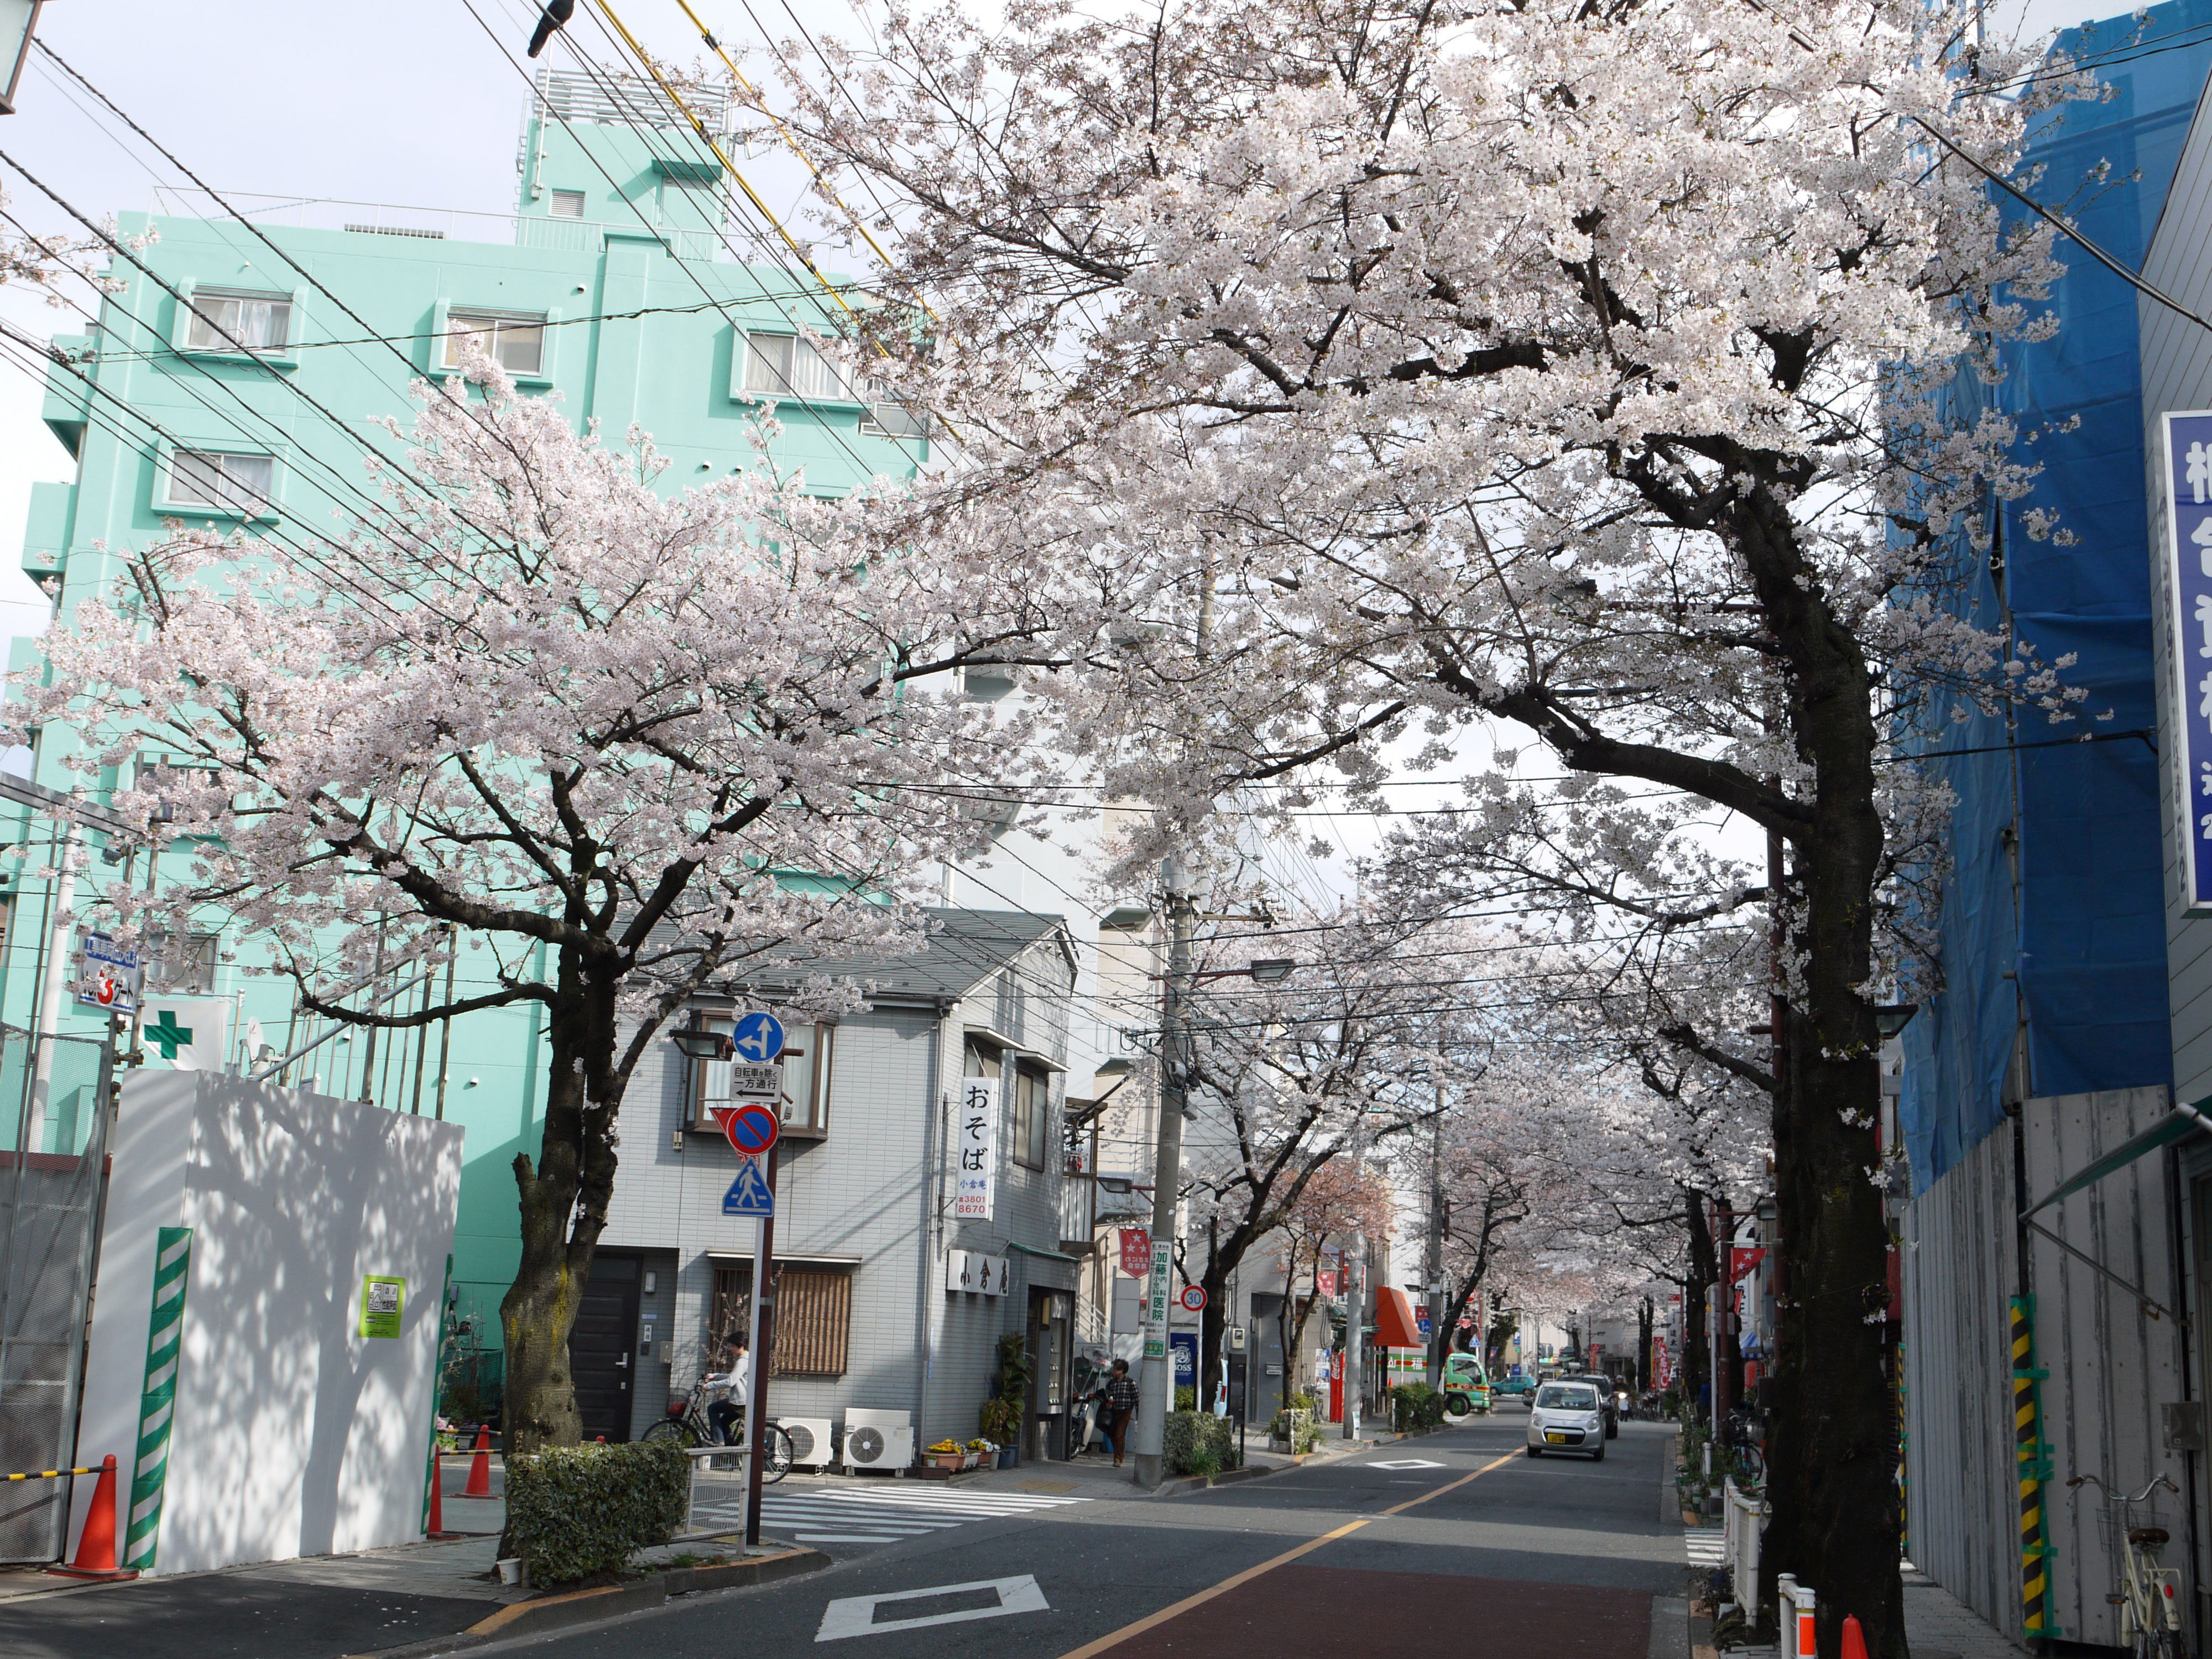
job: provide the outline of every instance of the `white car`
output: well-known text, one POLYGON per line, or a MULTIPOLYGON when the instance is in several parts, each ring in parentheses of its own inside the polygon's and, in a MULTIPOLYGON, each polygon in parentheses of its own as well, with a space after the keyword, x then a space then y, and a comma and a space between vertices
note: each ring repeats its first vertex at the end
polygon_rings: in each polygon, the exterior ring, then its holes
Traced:
POLYGON ((1529 1413, 1526 1452, 1532 1458, 1551 1452, 1579 1452, 1601 1462, 1605 1455, 1605 1422, 1601 1402, 1595 1385, 1581 1382, 1546 1382, 1537 1391, 1529 1413))

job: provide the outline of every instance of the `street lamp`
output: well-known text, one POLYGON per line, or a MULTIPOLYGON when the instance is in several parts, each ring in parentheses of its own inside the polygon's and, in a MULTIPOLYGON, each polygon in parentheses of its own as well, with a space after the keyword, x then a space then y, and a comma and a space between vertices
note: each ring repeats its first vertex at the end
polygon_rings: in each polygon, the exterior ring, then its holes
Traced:
POLYGON ((734 1055, 734 1040, 732 1034, 692 1026, 671 1032, 671 1039, 686 1057, 695 1060, 708 1061, 728 1060, 734 1055))
POLYGON ((1291 958, 1255 959, 1249 966, 1250 976, 1256 984, 1274 985, 1286 981, 1297 963, 1291 958))
POLYGON ((5 66, 5 91, 0 91, 0 114, 15 113, 18 86, 44 0, 0 0, 0 66, 5 66))
POLYGON ((1915 1002, 1876 1006, 1874 1010, 1879 1035, 1885 1039, 1899 1036, 1917 1012, 1919 1005, 1915 1002))

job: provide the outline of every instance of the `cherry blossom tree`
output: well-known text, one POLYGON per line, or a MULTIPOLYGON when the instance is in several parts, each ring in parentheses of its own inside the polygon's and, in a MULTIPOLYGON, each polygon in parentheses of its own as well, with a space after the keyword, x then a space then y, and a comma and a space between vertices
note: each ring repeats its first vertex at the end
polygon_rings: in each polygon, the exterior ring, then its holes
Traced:
MULTIPOLYGON (((1465 972, 1467 941, 1442 931, 1415 938, 1393 919, 1368 917, 1349 909, 1323 917, 1295 911, 1280 916, 1282 945, 1258 928, 1241 932, 1201 953, 1186 1064, 1194 1121, 1186 1132, 1182 1181, 1194 1238, 1179 1242, 1185 1278, 1207 1291, 1201 1328, 1201 1393, 1213 1383, 1229 1311, 1228 1281, 1241 1263, 1286 1224, 1327 1170, 1369 1153, 1387 1155, 1398 1141, 1438 1115, 1425 1054, 1452 1054, 1462 1063, 1484 1042, 1479 1009, 1466 1006, 1455 1024, 1437 1012, 1465 972), (1270 985, 1248 976, 1252 962, 1280 952, 1293 964, 1286 980, 1270 985)), ((1356 1176, 1340 1172, 1329 1183, 1348 1194, 1366 1190, 1356 1176)))
POLYGON ((1022 781, 1026 726, 965 700, 953 671, 1034 630, 1042 583, 941 533, 924 550, 879 556, 873 491, 828 502, 767 466, 677 491, 643 434, 611 446, 575 431, 555 399, 519 396, 497 367, 472 352, 465 378, 415 386, 419 410, 404 469, 382 471, 382 506, 329 538, 232 537, 179 527, 127 560, 128 580, 47 636, 46 678, 25 686, 27 725, 81 734, 74 766, 120 769, 115 808, 190 871, 152 898, 111 884, 104 896, 131 924, 218 907, 263 946, 308 1011, 359 1027, 417 1026, 483 1008, 525 1006, 542 1012, 550 1073, 541 1146, 514 1158, 522 1260, 502 1305, 508 1446, 519 1451, 579 1437, 567 1342, 617 1173, 616 1121, 625 1091, 667 1022, 702 993, 738 993, 769 957, 817 963, 799 1000, 820 1012, 850 1005, 865 988, 837 975, 839 959, 925 949, 918 875, 975 842, 988 826, 963 806, 968 787, 1022 781), (404 1010, 357 998, 374 962, 433 965, 465 945, 483 947, 495 965, 482 988, 404 1010))
MULTIPOLYGON (((1765 896, 1790 933, 1782 1083, 1772 1101, 1782 1248, 1794 1292, 1781 1331, 1769 1559, 1823 1586, 1821 1640, 1855 1613, 1877 1659, 1904 1651, 1894 1435, 1875 1327, 1887 1232, 1874 1187, 1880 902, 1921 841, 1925 805, 1883 750, 1899 721, 1946 719, 1958 697, 2014 696, 2063 714, 2055 665, 2017 663, 1939 603, 1947 548, 2027 485, 2000 417, 1961 428, 1947 392, 2001 337, 2048 329, 2049 231, 2003 229, 1982 173, 2012 173, 2033 106, 2084 88, 2046 74, 2024 100, 1983 95, 2028 64, 1949 4, 1571 3, 1272 7, 1237 0, 1122 15, 1047 0, 989 31, 951 12, 895 19, 874 46, 837 60, 867 95, 838 100, 791 56, 787 101, 829 174, 864 173, 904 234, 888 289, 928 297, 930 353, 902 317, 878 331, 904 396, 959 414, 969 466, 945 499, 1026 498, 1040 538, 1089 537, 1211 622, 1202 656, 1168 631, 1132 643, 1160 690, 1152 729, 1207 732, 1198 778, 1190 744, 1127 745, 1108 781, 1128 795, 1204 813, 1224 777, 1285 777, 1325 760, 1356 785, 1379 775, 1382 740, 1406 737, 1440 762, 1468 726, 1545 747, 1571 774, 1639 779, 1714 805, 1779 840, 1785 868, 1765 896)), ((1581 808, 1593 858, 1613 854, 1603 807, 1581 808)))
POLYGON ((1340 1158, 1323 1165, 1309 1178, 1296 1199, 1281 1207, 1277 1238, 1285 1289, 1278 1316, 1279 1334, 1285 1367, 1285 1394, 1300 1391, 1304 1384, 1287 1370, 1300 1351, 1305 1329, 1323 1296, 1318 1277, 1329 1241, 1343 1241, 1361 1231, 1371 1239, 1387 1237, 1394 1219, 1394 1198, 1389 1182, 1380 1170, 1340 1158))

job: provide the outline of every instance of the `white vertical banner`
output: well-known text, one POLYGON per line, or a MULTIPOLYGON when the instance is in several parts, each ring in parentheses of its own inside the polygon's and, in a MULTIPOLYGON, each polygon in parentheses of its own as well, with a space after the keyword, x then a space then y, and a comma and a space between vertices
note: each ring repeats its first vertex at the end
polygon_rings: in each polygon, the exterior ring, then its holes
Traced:
POLYGON ((987 1078, 964 1078, 957 1109, 957 1131, 954 1142, 959 1158, 954 1216, 960 1219, 990 1219, 993 1214, 995 1125, 998 1114, 999 1080, 987 1078))

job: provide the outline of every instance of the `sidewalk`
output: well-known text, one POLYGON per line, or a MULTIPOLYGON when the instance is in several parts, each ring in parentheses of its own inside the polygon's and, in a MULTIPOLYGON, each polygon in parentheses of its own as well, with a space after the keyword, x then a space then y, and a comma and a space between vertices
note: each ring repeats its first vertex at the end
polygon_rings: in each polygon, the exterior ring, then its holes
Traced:
MULTIPOLYGON (((1905 1624, 1912 1659, 2019 1659, 2022 1651, 1942 1588, 1917 1571, 1907 1569, 1903 1577, 1905 1624)), ((1778 1650, 1771 1645, 1726 1649, 1732 1659, 1776 1659, 1778 1650)), ((1695 1651, 1708 1655, 1714 1650, 1705 1647, 1695 1651)))
POLYGON ((762 1552, 750 1557, 738 1536, 685 1540, 644 1552, 640 1563, 665 1569, 633 1583, 556 1598, 500 1584, 494 1559, 504 1521, 503 1475, 495 1458, 490 1499, 459 1497, 468 1471, 465 1460, 447 1464, 441 1501, 447 1538, 380 1550, 130 1581, 85 1583, 33 1569, 0 1569, 0 1620, 9 1659, 111 1659, 118 1653, 159 1654, 162 1659, 235 1659, 241 1655, 283 1654, 288 1659, 339 1659, 421 1650, 455 1652, 494 1638, 613 1616, 663 1602, 668 1595, 722 1588, 830 1565, 826 1557, 764 1539, 762 1552), (718 1555, 732 1565, 705 1565, 718 1555))

